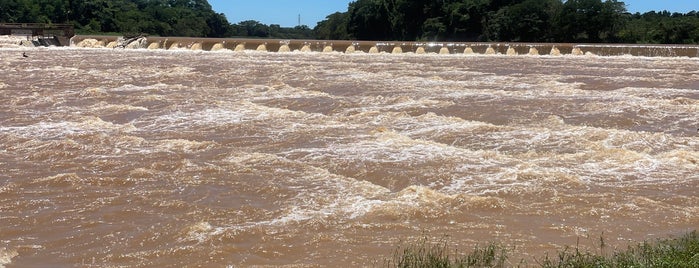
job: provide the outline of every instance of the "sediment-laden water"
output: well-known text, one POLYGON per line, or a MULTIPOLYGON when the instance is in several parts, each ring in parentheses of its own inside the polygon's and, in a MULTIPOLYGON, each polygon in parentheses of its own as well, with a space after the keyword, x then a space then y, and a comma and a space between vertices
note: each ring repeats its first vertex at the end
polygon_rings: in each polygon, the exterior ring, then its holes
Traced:
POLYGON ((366 266, 382 262, 402 242, 425 236, 448 239, 451 245, 464 251, 479 243, 498 241, 513 249, 514 259, 537 257, 567 245, 593 245, 602 234, 608 247, 624 248, 628 242, 678 235, 699 227, 699 60, 686 58, 418 55, 315 53, 212 52, 42 48, 0 50, 0 266, 15 267, 149 267, 287 265, 330 266, 366 266))

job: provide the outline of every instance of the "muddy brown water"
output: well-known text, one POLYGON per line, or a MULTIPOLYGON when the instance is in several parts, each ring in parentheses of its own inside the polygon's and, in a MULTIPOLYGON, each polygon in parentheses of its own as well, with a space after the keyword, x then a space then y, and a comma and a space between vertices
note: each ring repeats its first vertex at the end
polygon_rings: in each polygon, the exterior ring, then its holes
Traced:
POLYGON ((493 240, 512 248, 512 262, 537 258, 569 245, 593 246, 601 235, 609 248, 624 248, 630 242, 680 235, 699 226, 699 59, 691 58, 415 55, 317 53, 213 52, 191 51, 41 48, 0 49, 0 267, 177 267, 190 266, 231 267, 296 265, 355 267, 379 265, 401 244, 424 236, 447 239, 452 247, 463 251, 493 240))

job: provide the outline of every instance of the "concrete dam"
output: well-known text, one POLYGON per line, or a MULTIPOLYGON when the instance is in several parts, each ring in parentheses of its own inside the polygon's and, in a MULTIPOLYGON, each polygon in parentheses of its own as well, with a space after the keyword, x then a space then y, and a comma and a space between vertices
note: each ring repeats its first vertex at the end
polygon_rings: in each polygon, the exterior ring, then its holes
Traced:
POLYGON ((335 52, 352 53, 356 52, 375 53, 455 54, 514 55, 586 55, 613 56, 678 57, 699 57, 699 45, 624 44, 584 44, 562 43, 529 43, 507 42, 431 42, 381 41, 327 40, 303 40, 216 38, 158 37, 144 37, 128 40, 115 36, 87 35, 76 35, 71 38, 70 45, 75 47, 150 49, 164 49, 168 50, 179 49, 213 51, 223 50, 238 51, 250 50, 272 52, 335 52))

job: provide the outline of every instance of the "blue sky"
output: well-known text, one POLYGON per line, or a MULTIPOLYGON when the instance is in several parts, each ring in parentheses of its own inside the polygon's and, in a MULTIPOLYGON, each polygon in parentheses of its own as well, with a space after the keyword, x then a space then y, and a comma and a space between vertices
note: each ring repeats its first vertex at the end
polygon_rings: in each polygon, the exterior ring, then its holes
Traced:
POLYGON ((298 22, 298 16, 301 15, 301 24, 314 28, 318 22, 324 20, 326 16, 336 12, 343 12, 347 11, 348 4, 352 1, 346 0, 207 0, 216 12, 225 14, 229 22, 234 23, 247 20, 256 20, 268 25, 273 24, 278 24, 284 27, 290 27, 297 26, 298 22))
POLYGON ((671 12, 677 12, 686 13, 690 11, 695 10, 699 11, 699 0, 626 0, 621 2, 625 2, 627 6, 627 10, 633 13, 638 12, 643 13, 649 11, 658 11, 667 10, 671 12))
MULTIPOLYGON (((292 27, 298 25, 298 16, 301 15, 301 23, 312 28, 316 26, 317 22, 323 20, 326 16, 335 12, 345 12, 351 0, 208 0, 214 10, 219 13, 224 13, 231 23, 236 23, 246 20, 254 20, 259 21, 265 24, 278 24, 284 27, 292 27)), ((631 13, 640 12, 642 13, 653 10, 659 11, 664 10, 686 13, 692 10, 699 10, 699 0, 621 0, 627 4, 627 8, 631 13)))

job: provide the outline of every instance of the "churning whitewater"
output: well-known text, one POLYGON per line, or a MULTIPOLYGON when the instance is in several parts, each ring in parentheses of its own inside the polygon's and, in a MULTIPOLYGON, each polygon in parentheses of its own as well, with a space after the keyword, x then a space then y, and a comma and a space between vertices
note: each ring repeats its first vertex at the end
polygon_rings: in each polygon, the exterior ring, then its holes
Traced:
POLYGON ((611 247, 623 248, 630 242, 682 234, 699 227, 699 59, 693 58, 558 56, 455 55, 228 52, 37 48, 0 49, 0 247, 0 266, 15 267, 147 267, 287 265, 317 266, 367 266, 384 261, 401 242, 424 236, 444 237, 464 251, 477 244, 495 240, 513 249, 516 260, 537 257, 578 241, 586 246, 602 234, 611 247))

